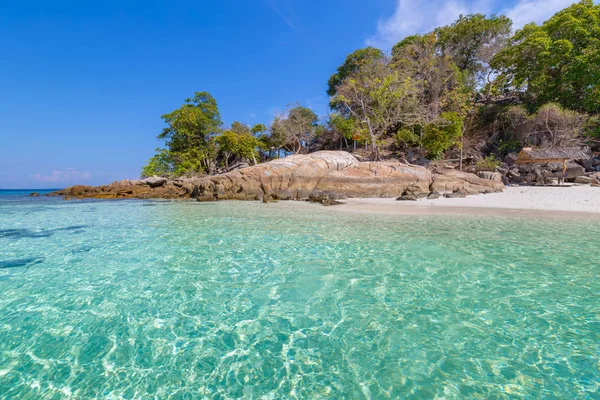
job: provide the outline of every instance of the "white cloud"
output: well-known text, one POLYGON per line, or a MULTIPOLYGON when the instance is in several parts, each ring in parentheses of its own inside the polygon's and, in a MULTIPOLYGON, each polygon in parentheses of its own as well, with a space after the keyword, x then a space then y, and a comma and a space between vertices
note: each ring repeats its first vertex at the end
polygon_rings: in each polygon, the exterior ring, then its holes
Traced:
POLYGON ((396 8, 393 15, 388 18, 378 21, 376 34, 366 40, 366 44, 388 50, 400 40, 409 35, 426 33, 439 26, 446 25, 456 20, 460 14, 481 13, 489 15, 494 13, 508 15, 513 21, 513 28, 518 29, 527 23, 534 21, 540 23, 546 20, 558 11, 572 4, 576 0, 519 0, 511 6, 505 7, 505 1, 501 0, 397 0, 396 8))
POLYGON ((68 168, 64 170, 53 170, 50 175, 44 175, 40 173, 35 174, 31 176, 35 180, 41 182, 59 182, 80 181, 90 180, 91 176, 88 172, 84 172, 78 171, 72 168, 68 168))
POLYGON ((550 18, 554 14, 562 9, 567 7, 575 2, 575 0, 520 0, 512 7, 501 12, 513 20, 513 28, 518 29, 531 22, 541 23, 550 18))

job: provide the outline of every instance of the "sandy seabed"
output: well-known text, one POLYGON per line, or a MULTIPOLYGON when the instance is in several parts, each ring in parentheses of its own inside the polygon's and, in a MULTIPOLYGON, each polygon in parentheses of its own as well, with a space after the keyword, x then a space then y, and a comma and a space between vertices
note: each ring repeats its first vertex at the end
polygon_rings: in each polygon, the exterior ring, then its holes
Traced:
POLYGON ((393 199, 349 199, 343 200, 343 204, 331 208, 340 211, 403 214, 461 214, 542 216, 576 218, 600 218, 600 188, 587 186, 541 187, 526 186, 520 187, 507 187, 502 193, 475 195, 457 199, 441 198, 434 200, 423 199, 418 201, 397 201, 393 199))

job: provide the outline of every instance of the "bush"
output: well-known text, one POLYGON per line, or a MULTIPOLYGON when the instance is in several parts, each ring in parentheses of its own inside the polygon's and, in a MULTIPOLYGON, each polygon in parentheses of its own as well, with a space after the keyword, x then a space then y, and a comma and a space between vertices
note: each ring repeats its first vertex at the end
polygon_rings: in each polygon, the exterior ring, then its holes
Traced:
POLYGON ((460 144, 459 140, 462 132, 463 122, 462 118, 457 113, 451 112, 442 113, 440 121, 439 122, 428 124, 424 127, 423 144, 424 148, 428 151, 428 157, 431 159, 439 159, 448 149, 454 145, 460 144))
POLYGON ((415 134, 413 130, 408 128, 401 128, 394 137, 397 147, 407 146, 411 146, 415 145, 419 143, 419 136, 415 134))
POLYGON ((600 140, 600 116, 592 116, 584 123, 583 130, 583 136, 589 139, 600 140))
POLYGON ((520 151, 522 147, 520 141, 516 140, 506 139, 501 139, 498 144, 498 150, 501 154, 505 155, 509 153, 519 152, 520 151))
POLYGON ((500 161, 496 159, 494 155, 490 155, 480 160, 476 163, 476 166, 477 170, 483 170, 492 171, 499 167, 500 165, 500 161))

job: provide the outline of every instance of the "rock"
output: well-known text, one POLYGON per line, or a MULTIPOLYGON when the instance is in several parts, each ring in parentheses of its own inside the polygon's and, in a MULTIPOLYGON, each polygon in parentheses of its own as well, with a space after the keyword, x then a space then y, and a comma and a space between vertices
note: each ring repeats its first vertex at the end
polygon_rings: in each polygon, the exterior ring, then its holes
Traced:
POLYGON ((600 172, 596 172, 594 173, 593 173, 586 175, 596 180, 600 181, 600 172))
POLYGON ((325 196, 311 195, 310 195, 308 199, 310 202, 323 204, 325 206, 331 206, 343 204, 343 203, 325 196))
POLYGON ((468 193, 466 191, 462 190, 456 190, 455 192, 449 193, 444 194, 444 197, 449 198, 463 198, 467 197, 468 193))
MULTIPOLYGON (((262 199, 266 195, 274 196, 282 200, 305 200, 311 195, 319 182, 329 173, 343 170, 358 164, 358 160, 349 153, 338 151, 322 151, 304 155, 295 155, 227 173, 201 179, 194 184, 193 197, 207 198, 212 197, 217 200, 229 199, 234 200, 262 199)), ((329 193, 315 193, 329 196, 329 193)))
POLYGON ((418 199, 419 198, 415 195, 403 195, 396 198, 397 201, 417 201, 418 199))
POLYGON ((380 198, 389 198, 401 196, 407 194, 425 197, 429 192, 429 186, 431 182, 431 172, 422 166, 408 165, 398 162, 367 162, 358 163, 343 170, 333 171, 322 178, 314 188, 313 195, 326 195, 331 198, 361 197, 380 198))
POLYGON ((573 180, 579 176, 581 176, 585 175, 585 170, 581 165, 573 163, 574 164, 571 164, 567 165, 567 169, 565 173, 565 179, 568 180, 573 180))
POLYGON ((575 183, 582 184, 591 184, 598 181, 592 177, 586 176, 579 176, 575 178, 575 183))
POLYGON ((142 182, 146 184, 152 188, 154 188, 162 186, 167 183, 167 179, 162 177, 154 176, 142 180, 142 182))
POLYGON ((511 169, 507 172, 507 176, 510 178, 514 178, 519 177, 521 176, 518 169, 514 168, 512 169, 511 169))
POLYGON ((471 193, 487 193, 494 192, 497 190, 502 190, 505 186, 501 181, 497 181, 480 178, 473 174, 450 169, 437 170, 433 177, 433 181, 430 187, 430 191, 432 192, 436 191, 440 193, 453 193, 459 190, 465 190, 465 188, 469 188, 471 193))
POLYGON ((518 154, 516 153, 510 153, 508 154, 507 154, 504 160, 508 165, 514 165, 516 162, 518 158, 518 154))
POLYGON ((329 205, 336 204, 337 199, 356 197, 377 198, 397 198, 413 201, 430 195, 434 198, 442 193, 452 193, 456 192, 468 194, 489 193, 502 190, 504 186, 500 181, 480 178, 473 174, 443 167, 434 173, 426 168, 397 161, 377 162, 360 162, 350 153, 339 151, 321 151, 305 155, 295 155, 213 176, 171 180, 159 177, 153 177, 138 181, 122 181, 97 187, 79 185, 55 192, 51 195, 60 196, 112 199, 121 198, 153 198, 170 199, 193 198, 199 201, 238 200, 262 200, 267 203, 277 200, 310 200, 329 205))
POLYGON ((431 192, 427 197, 427 199, 431 200, 440 198, 441 194, 439 192, 435 191, 433 192, 431 192))
POLYGON ((29 196, 34 197, 39 197, 40 195, 40 194, 36 192, 33 192, 29 194, 29 196))
POLYGON ((477 171, 477 176, 483 179, 486 179, 496 181, 502 181, 502 174, 498 172, 488 171, 477 171))

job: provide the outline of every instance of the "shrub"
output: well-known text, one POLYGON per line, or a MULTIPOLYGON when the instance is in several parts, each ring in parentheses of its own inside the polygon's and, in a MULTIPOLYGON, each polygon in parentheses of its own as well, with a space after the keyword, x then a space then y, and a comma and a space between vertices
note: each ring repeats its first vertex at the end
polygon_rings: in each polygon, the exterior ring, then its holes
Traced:
POLYGON ((500 165, 500 161, 496 159, 494 155, 490 155, 480 160, 476 163, 476 166, 477 170, 485 170, 492 171, 499 167, 500 165))

